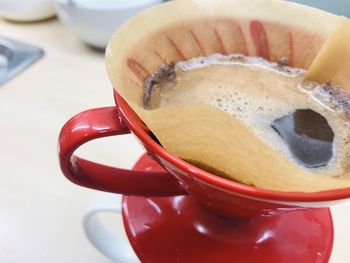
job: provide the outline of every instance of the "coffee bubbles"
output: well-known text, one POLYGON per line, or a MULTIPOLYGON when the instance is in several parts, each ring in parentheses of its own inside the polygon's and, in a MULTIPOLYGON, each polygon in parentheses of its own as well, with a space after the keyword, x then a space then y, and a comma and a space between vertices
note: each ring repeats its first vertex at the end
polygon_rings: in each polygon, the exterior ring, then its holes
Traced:
POLYGON ((350 96, 332 83, 320 84, 304 80, 305 71, 287 66, 288 61, 284 58, 277 62, 271 62, 259 57, 250 57, 238 54, 226 55, 215 54, 207 57, 200 57, 178 63, 174 65, 162 67, 145 81, 144 107, 150 110, 182 104, 207 104, 220 109, 243 123, 264 142, 303 168, 318 174, 339 177, 348 172, 349 168, 346 161, 349 156, 350 150, 348 143, 350 136, 349 131, 350 96), (164 72, 164 79, 159 73, 164 72))

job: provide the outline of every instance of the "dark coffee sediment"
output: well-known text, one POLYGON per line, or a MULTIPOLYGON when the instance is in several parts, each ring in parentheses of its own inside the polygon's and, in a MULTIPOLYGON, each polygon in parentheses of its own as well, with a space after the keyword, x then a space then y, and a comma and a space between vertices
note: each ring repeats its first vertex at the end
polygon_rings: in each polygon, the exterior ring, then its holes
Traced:
POLYGON ((150 110, 182 104, 191 104, 195 103, 212 105, 226 112, 242 122, 264 142, 309 171, 330 176, 341 176, 348 172, 347 160, 350 150, 348 145, 350 118, 350 96, 332 83, 319 84, 304 80, 305 70, 294 68, 288 66, 288 61, 284 58, 275 63, 271 62, 259 57, 249 57, 241 55, 222 55, 216 54, 208 57, 200 57, 170 65, 163 66, 145 81, 144 88, 143 104, 145 108, 150 110))
POLYGON ((175 68, 175 64, 171 64, 165 65, 161 67, 155 72, 153 73, 151 77, 147 78, 144 84, 144 92, 142 104, 146 108, 149 103, 150 98, 151 100, 152 91, 154 87, 162 85, 164 83, 170 83, 176 80, 175 68))
POLYGON ((308 168, 316 168, 326 166, 333 156, 333 146, 334 134, 326 119, 318 113, 309 109, 297 109, 295 112, 274 120, 271 126, 280 136, 295 159, 302 165, 308 168))

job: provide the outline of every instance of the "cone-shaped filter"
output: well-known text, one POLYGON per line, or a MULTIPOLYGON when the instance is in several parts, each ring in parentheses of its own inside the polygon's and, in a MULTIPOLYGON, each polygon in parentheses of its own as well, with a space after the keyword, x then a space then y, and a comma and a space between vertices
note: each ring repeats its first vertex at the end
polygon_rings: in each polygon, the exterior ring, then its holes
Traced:
POLYGON ((274 62, 282 57, 287 57, 291 66, 305 69, 309 67, 329 35, 334 29, 338 20, 337 16, 315 9, 284 1, 272 0, 235 0, 229 1, 179 0, 161 5, 145 11, 130 20, 117 31, 108 45, 106 62, 109 76, 115 88, 152 131, 166 149, 181 158, 237 181, 263 188, 287 191, 316 191, 350 186, 349 176, 339 179, 317 175, 289 160, 280 153, 263 142, 245 126, 228 114, 212 106, 201 104, 182 104, 151 110, 143 108, 144 81, 162 65, 217 53, 226 54, 239 53, 252 56, 259 56, 274 62))

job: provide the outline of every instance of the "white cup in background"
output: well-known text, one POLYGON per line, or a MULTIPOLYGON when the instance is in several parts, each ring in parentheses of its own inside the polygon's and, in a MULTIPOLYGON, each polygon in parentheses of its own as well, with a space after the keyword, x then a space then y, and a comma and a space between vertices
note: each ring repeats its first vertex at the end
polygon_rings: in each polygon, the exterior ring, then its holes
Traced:
POLYGON ((83 0, 55 0, 55 6, 58 16, 63 23, 85 43, 96 48, 104 49, 115 30, 128 19, 143 10, 147 8, 160 3, 164 1, 160 0, 83 0))
POLYGON ((105 213, 113 214, 117 217, 121 217, 122 201, 122 197, 121 195, 99 192, 91 201, 88 208, 84 214, 82 222, 84 231, 91 244, 104 255, 119 263, 136 263, 140 262, 129 242, 123 235, 122 233, 116 234, 111 231, 108 226, 100 217, 105 213))
POLYGON ((21 0, 23 1, 15 0, 0 0, 0 17, 6 19, 14 21, 23 22, 30 22, 37 21, 49 18, 54 16, 55 12, 53 4, 53 0, 21 0))

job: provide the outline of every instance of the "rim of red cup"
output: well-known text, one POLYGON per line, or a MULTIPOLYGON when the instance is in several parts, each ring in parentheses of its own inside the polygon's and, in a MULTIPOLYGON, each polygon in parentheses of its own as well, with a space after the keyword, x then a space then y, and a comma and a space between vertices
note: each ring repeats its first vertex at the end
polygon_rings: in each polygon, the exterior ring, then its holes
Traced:
POLYGON ((123 116, 123 120, 132 133, 136 135, 146 146, 152 149, 155 153, 168 162, 203 181, 239 195, 243 195, 251 198, 272 200, 290 202, 324 202, 350 198, 350 187, 331 190, 327 190, 314 192, 288 192, 264 189, 250 186, 221 177, 205 171, 175 156, 160 145, 146 132, 147 128, 138 116, 121 96, 114 90, 114 95, 117 107, 119 107, 119 111, 123 116))

